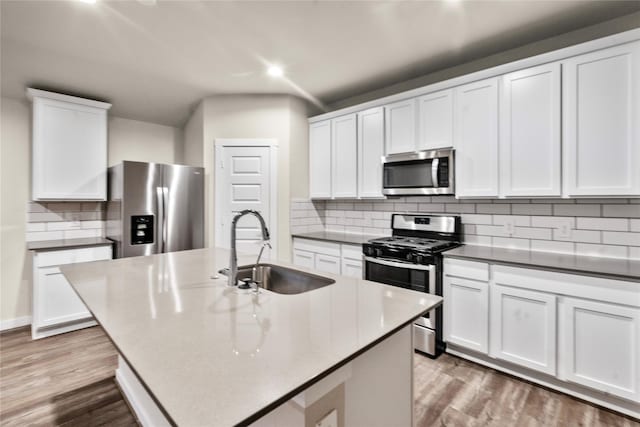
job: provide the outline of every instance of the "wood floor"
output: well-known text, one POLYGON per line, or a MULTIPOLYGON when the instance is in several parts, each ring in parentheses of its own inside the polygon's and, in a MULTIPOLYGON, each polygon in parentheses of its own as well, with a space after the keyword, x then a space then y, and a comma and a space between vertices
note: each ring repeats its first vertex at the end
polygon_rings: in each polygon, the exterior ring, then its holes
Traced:
POLYGON ((445 426, 462 426, 466 427, 485 426, 516 426, 520 427, 549 426, 586 426, 639 427, 640 423, 612 412, 559 393, 525 382, 499 372, 444 353, 436 361, 417 354, 414 358, 416 427, 445 426))
MULTIPOLYGON (((26 328, 0 334, 0 426, 44 425, 49 426, 136 426, 136 421, 122 397, 114 379, 117 357, 116 351, 99 326, 36 341, 31 340, 30 331, 26 328)), ((640 427, 640 423, 558 393, 547 390, 446 354, 434 361, 418 354, 414 359, 416 383, 416 423, 418 427, 447 426, 600 426, 640 427)))

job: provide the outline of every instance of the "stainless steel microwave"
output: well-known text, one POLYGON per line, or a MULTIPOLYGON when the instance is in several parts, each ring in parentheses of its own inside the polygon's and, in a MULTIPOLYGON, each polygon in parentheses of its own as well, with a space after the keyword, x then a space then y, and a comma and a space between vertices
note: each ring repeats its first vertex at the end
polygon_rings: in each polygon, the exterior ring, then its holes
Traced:
POLYGON ((410 153, 393 154, 383 158, 383 195, 411 195, 454 194, 454 149, 448 149, 428 150, 410 153))

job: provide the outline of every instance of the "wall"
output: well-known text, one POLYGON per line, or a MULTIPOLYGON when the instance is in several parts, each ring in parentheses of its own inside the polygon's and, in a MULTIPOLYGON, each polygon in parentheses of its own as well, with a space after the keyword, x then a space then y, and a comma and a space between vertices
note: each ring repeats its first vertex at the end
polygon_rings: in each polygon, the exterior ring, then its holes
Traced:
POLYGON ((205 190, 206 246, 215 246, 214 143, 216 138, 275 138, 278 142, 278 255, 279 259, 290 259, 289 213, 290 195, 293 190, 300 195, 306 195, 308 185, 306 173, 308 167, 307 148, 308 144, 306 104, 302 99, 286 95, 221 95, 205 99, 195 111, 185 126, 185 160, 192 165, 201 165, 205 167, 206 181, 205 190), (199 132, 196 128, 202 123, 202 146, 198 140, 199 132), (294 179, 303 181, 292 186, 292 171, 302 176, 295 175, 294 179), (203 151, 198 155, 199 147, 203 151))
POLYGON ((203 165, 203 154, 204 150, 203 146, 204 142, 204 103, 200 102, 183 128, 184 139, 183 162, 188 165, 202 167, 203 165))
POLYGON ((26 213, 30 190, 30 104, 26 101, 3 98, 0 101, 0 264, 0 320, 14 319, 30 315, 31 288, 28 283, 30 266, 27 257, 25 237, 26 229, 26 213))
POLYGON ((396 83, 392 85, 333 102, 328 105, 330 111, 347 107, 413 89, 496 66, 532 56, 548 52, 603 37, 640 27, 640 12, 623 16, 615 19, 536 42, 493 55, 435 72, 413 79, 396 83))
POLYGON ((126 160, 162 163, 182 163, 183 145, 182 131, 174 127, 110 116, 108 124, 109 139, 108 156, 108 165, 112 166, 126 160))
POLYGON ((465 243, 489 246, 595 256, 640 259, 640 199, 579 199, 467 200, 458 200, 450 196, 410 197, 371 201, 312 201, 301 199, 292 201, 292 233, 326 230, 378 235, 391 235, 390 222, 392 213, 427 213, 461 215, 465 243), (557 228, 567 222, 571 229, 569 237, 563 237, 557 228), (514 234, 507 234, 504 224, 508 219, 515 223, 514 234))
MULTIPOLYGON (((26 241, 96 236, 104 234, 104 207, 102 203, 59 202, 55 203, 30 203, 30 185, 31 107, 30 102, 2 97, 0 101, 0 163, 0 221, 1 229, 0 252, 0 329, 7 327, 9 320, 31 316, 31 266, 29 254, 26 250, 26 241)), ((180 162, 182 157, 182 130, 171 127, 121 118, 110 118, 108 127, 109 139, 109 163, 113 164, 122 160, 155 161, 170 163, 180 162)))

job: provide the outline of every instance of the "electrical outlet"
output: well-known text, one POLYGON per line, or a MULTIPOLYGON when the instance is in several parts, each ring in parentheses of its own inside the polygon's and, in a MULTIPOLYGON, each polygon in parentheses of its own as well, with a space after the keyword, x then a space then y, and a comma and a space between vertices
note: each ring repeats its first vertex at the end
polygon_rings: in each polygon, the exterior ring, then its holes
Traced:
POLYGON ((317 427, 338 427, 338 414, 336 409, 333 409, 331 412, 326 415, 314 425, 317 427))
POLYGON ((510 235, 514 234, 515 230, 515 220, 511 219, 506 219, 503 225, 503 226, 505 234, 510 235))
POLYGON ((80 213, 72 213, 71 216, 71 223, 72 221, 71 227, 78 228, 82 227, 81 226, 80 217, 80 213))
POLYGON ((571 220, 565 220, 567 221, 562 221, 556 228, 556 234, 558 238, 563 238, 567 239, 571 237, 572 227, 571 220))

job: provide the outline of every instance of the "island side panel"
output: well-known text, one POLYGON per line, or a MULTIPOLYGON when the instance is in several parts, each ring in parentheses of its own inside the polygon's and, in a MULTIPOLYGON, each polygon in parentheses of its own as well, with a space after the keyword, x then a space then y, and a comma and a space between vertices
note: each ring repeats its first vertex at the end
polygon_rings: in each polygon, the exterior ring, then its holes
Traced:
POLYGON ((352 362, 352 376, 345 382, 345 426, 366 426, 371 427, 414 426, 413 371, 413 325, 410 324, 357 358, 352 362))

